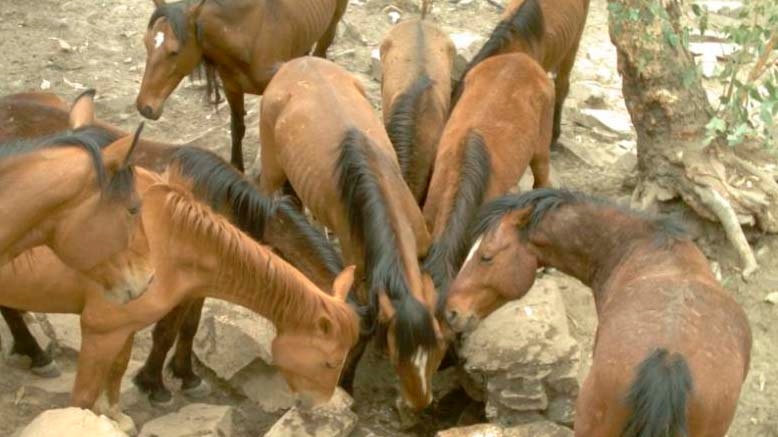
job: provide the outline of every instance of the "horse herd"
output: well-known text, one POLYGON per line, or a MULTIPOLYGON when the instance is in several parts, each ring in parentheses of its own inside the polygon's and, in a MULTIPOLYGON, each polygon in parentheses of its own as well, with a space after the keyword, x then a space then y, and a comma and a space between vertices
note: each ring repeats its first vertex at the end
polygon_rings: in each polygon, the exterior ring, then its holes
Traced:
POLYGON ((13 351, 31 357, 33 371, 45 376, 57 373, 56 365, 29 332, 19 311, 80 313, 83 338, 71 404, 107 414, 129 431, 135 426, 119 407, 120 380, 128 364, 135 332, 155 322, 152 351, 134 381, 157 404, 172 399, 161 377, 168 350, 177 345, 169 366, 187 394, 200 396, 208 387, 192 369, 192 344, 206 296, 241 305, 274 322, 278 332, 271 347, 274 363, 304 406, 327 402, 338 384, 351 391, 356 366, 368 340, 374 337, 385 350, 399 377, 400 407, 420 411, 432 402, 431 380, 457 333, 472 330, 480 319, 531 289, 538 267, 554 267, 581 280, 593 289, 598 317, 593 363, 576 403, 576 436, 663 436, 724 437, 731 422, 750 360, 751 332, 743 310, 717 282, 700 250, 672 220, 626 210, 583 194, 549 188, 549 150, 559 136, 561 110, 588 9, 588 0, 513 0, 459 82, 451 81, 455 48, 448 36, 426 17, 430 4, 424 1, 421 18, 397 23, 381 42, 383 121, 376 115, 359 80, 324 57, 346 8, 347 0, 197 0, 172 3, 157 0, 144 39, 148 58, 136 105, 144 118, 159 119, 164 102, 184 77, 203 66, 211 99, 219 100, 219 78, 231 110, 232 165, 211 152, 191 146, 159 143, 129 135, 95 117, 92 89, 69 105, 51 93, 21 93, 0 99, 0 306, 14 337, 13 351), (261 169, 256 181, 243 176, 244 93, 263 94, 260 113, 261 169), (535 190, 510 194, 527 168, 531 168, 535 190), (305 209, 337 238, 337 246, 304 214, 305 209))

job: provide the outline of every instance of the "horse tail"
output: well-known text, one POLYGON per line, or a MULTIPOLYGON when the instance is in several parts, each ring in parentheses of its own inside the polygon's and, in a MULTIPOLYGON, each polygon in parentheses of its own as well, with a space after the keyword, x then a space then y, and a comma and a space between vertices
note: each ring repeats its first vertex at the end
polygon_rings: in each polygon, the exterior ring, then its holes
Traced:
POLYGON ((403 178, 410 186, 414 177, 412 169, 416 153, 415 147, 417 132, 416 125, 419 102, 425 91, 433 84, 427 73, 422 73, 405 92, 398 96, 392 108, 386 127, 387 133, 397 155, 403 178))
POLYGON ((671 354, 665 349, 657 349, 641 363, 627 398, 627 403, 633 411, 620 437, 687 437, 686 411, 687 397, 692 388, 692 377, 686 359, 678 353, 671 354))
POLYGON ((438 295, 438 312, 442 312, 445 302, 449 283, 461 266, 469 248, 468 230, 477 216, 478 208, 482 205, 489 182, 489 177, 492 171, 491 160, 487 147, 482 136, 472 129, 464 139, 464 153, 458 185, 451 211, 448 216, 445 227, 440 237, 433 243, 423 264, 424 269, 432 276, 438 295))
POLYGON ((369 317, 366 323, 372 330, 375 326, 379 309, 379 295, 385 293, 395 310, 396 336, 399 357, 402 361, 413 355, 419 347, 427 349, 435 345, 437 341, 432 318, 428 310, 413 295, 407 280, 400 255, 395 227, 388 217, 392 215, 383 189, 371 165, 372 151, 368 146, 370 140, 358 129, 349 129, 341 142, 340 153, 336 167, 336 175, 340 197, 353 233, 363 241, 365 253, 364 260, 366 281, 369 292, 369 317))
POLYGON ((455 85, 452 92, 451 105, 452 110, 462 93, 466 76, 469 71, 482 61, 497 54, 511 42, 514 38, 521 39, 532 45, 538 44, 542 38, 544 31, 544 18, 538 0, 525 0, 511 17, 500 21, 492 32, 487 40, 479 51, 466 66, 460 78, 455 85))

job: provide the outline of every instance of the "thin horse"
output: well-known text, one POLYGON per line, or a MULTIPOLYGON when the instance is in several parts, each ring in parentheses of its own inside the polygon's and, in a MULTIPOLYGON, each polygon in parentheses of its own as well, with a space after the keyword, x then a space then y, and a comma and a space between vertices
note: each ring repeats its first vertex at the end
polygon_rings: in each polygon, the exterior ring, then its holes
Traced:
POLYGON ((752 341, 749 323, 743 310, 716 280, 703 253, 671 219, 651 217, 616 207, 603 201, 567 191, 546 189, 501 198, 485 206, 473 233, 476 243, 450 290, 446 313, 455 329, 466 330, 507 301, 519 299, 532 287, 537 266, 550 266, 575 277, 593 289, 598 318, 592 365, 576 403, 575 435, 579 437, 662 436, 724 437, 734 416, 741 387, 748 372, 752 341))
POLYGON ((424 202, 440 136, 448 116, 451 91, 451 73, 456 52, 453 42, 439 27, 425 18, 426 9, 420 19, 408 19, 396 25, 387 33, 380 46, 382 73, 381 85, 384 120, 387 132, 396 152, 403 176, 420 206, 424 202))
POLYGON ((432 399, 430 378, 437 368, 444 351, 438 325, 432 314, 436 297, 431 279, 420 271, 418 260, 426 254, 429 238, 421 213, 412 194, 402 178, 396 155, 380 121, 373 110, 360 83, 341 67, 322 59, 307 57, 290 61, 282 66, 267 89, 262 102, 260 123, 262 171, 259 178, 260 190, 267 194, 276 192, 288 181, 312 214, 336 234, 341 244, 344 262, 357 265, 357 283, 362 292, 361 300, 368 303, 371 318, 388 327, 387 340, 390 358, 400 378, 402 397, 407 405, 417 410, 426 407, 432 399))
POLYGON ((502 15, 499 22, 481 49, 466 66, 462 78, 455 87, 452 99, 452 105, 456 105, 465 85, 463 80, 471 69, 484 60, 495 55, 514 52, 526 53, 534 58, 546 71, 555 73, 555 90, 556 96, 553 127, 552 144, 556 143, 561 131, 561 113, 564 101, 568 94, 570 76, 588 13, 589 0, 511 0, 502 15))
POLYGON ((460 104, 455 107, 442 135, 426 203, 423 210, 428 228, 432 230, 433 244, 424 263, 424 269, 432 274, 439 297, 439 311, 445 301, 446 290, 467 255, 468 229, 476 217, 478 207, 483 203, 506 193, 516 185, 529 165, 532 170, 535 188, 547 186, 549 182, 549 146, 552 125, 554 98, 553 85, 541 67, 527 55, 516 53, 489 58, 475 67, 465 79, 466 83, 460 104))
POLYGON ((161 116, 164 102, 184 77, 190 74, 201 64, 205 66, 208 94, 215 93, 214 100, 219 101, 216 74, 221 80, 231 113, 232 164, 243 172, 242 141, 245 131, 244 93, 262 95, 278 63, 308 54, 315 42, 314 55, 324 57, 334 38, 337 25, 347 7, 347 0, 237 0, 229 2, 198 0, 186 0, 168 4, 163 0, 153 0, 156 8, 150 19, 144 39, 147 52, 146 67, 136 103, 140 115, 155 120, 161 116))
MULTIPOLYGON (((310 224, 301 211, 288 198, 273 200, 260 194, 248 180, 221 158, 211 152, 200 149, 184 147, 173 156, 170 165, 169 180, 186 187, 201 201, 205 202, 256 241, 270 246, 273 251, 297 268, 322 290, 329 292, 336 277, 344 268, 339 254, 323 234, 310 224)), ((165 388, 162 377, 163 365, 168 352, 175 341, 176 349, 169 365, 174 376, 182 379, 182 391, 189 396, 199 396, 207 390, 207 384, 197 376, 192 367, 192 347, 203 305, 203 298, 180 305, 156 324, 152 334, 153 342, 151 351, 143 367, 133 380, 140 389, 148 393, 151 401, 155 403, 167 403, 172 397, 170 391, 165 388)))
MULTIPOLYGON (((71 112, 76 103, 85 99, 93 99, 95 91, 90 89, 78 96, 72 106, 56 94, 45 92, 32 92, 7 95, 0 98, 0 143, 22 139, 32 139, 53 134, 67 130, 69 127, 71 112)), ((164 170, 170 157, 177 149, 177 145, 151 141, 144 138, 140 138, 133 153, 132 164, 141 166, 151 170, 160 172, 164 170)), ((112 143, 130 134, 117 127, 94 117, 89 126, 103 133, 112 143)))

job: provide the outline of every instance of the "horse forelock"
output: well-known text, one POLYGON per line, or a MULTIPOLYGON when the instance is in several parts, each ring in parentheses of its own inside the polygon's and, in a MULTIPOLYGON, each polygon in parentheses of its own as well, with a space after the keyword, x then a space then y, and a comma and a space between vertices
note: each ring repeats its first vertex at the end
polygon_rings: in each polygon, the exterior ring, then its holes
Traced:
POLYGON ((429 311, 413 296, 403 265, 395 225, 392 221, 388 203, 378 179, 371 167, 367 145, 369 139, 356 129, 350 129, 344 137, 336 167, 336 174, 341 199, 348 214, 347 218, 353 234, 365 247, 365 271, 369 293, 369 309, 373 320, 377 317, 379 293, 385 292, 395 309, 398 349, 401 360, 409 358, 419 346, 429 347, 437 342, 429 311))
POLYGON ((320 316, 327 315, 339 329, 339 333, 354 341, 359 336, 359 323, 356 315, 350 307, 320 290, 300 272, 276 255, 267 247, 260 245, 231 224, 228 220, 211 210, 207 205, 197 202, 192 195, 176 187, 168 186, 168 192, 165 198, 163 215, 171 222, 166 228, 173 239, 184 239, 190 243, 186 247, 195 246, 215 255, 220 264, 217 270, 213 297, 233 301, 237 300, 250 309, 256 312, 264 311, 280 329, 313 329, 320 316), (256 293, 256 284, 265 284, 266 292, 256 293))

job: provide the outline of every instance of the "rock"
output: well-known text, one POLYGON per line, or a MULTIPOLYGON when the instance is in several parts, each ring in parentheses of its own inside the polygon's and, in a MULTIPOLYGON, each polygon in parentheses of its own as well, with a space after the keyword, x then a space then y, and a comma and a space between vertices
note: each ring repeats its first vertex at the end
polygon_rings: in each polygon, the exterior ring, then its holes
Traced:
POLYGON ((229 382, 230 384, 256 403, 266 412, 273 413, 290 408, 294 405, 295 398, 286 381, 277 369, 261 360, 255 360, 236 374, 229 382))
POLYGON ((773 293, 769 293, 765 298, 764 301, 771 304, 778 304, 778 292, 771 292, 773 293))
POLYGON ((580 110, 580 116, 577 121, 589 127, 597 127, 606 129, 614 133, 619 134, 625 137, 629 137, 633 136, 633 127, 628 114, 612 110, 584 108, 580 110))
POLYGON ((578 374, 580 354, 577 342, 570 336, 565 309, 557 284, 551 277, 543 277, 537 281, 528 294, 520 300, 509 303, 482 321, 478 328, 465 338, 459 354, 465 359, 464 369, 471 381, 464 386, 472 398, 486 400, 486 414, 490 421, 507 426, 539 420, 545 417, 569 424, 572 419, 574 400, 578 393, 578 374))
POLYGON ((18 437, 82 437, 86 436, 93 437, 127 437, 126 433, 122 432, 113 421, 102 415, 98 416, 89 410, 72 407, 45 411, 36 417, 21 433, 18 437))
POLYGON ((349 435, 356 426, 358 417, 350 408, 354 401, 343 389, 337 388, 331 400, 326 404, 310 410, 302 410, 296 407, 291 409, 279 419, 265 435, 265 437, 344 437, 349 435))
POLYGON ((595 82, 582 82, 578 83, 574 83, 571 87, 568 99, 573 101, 577 107, 582 108, 587 107, 597 109, 607 109, 606 96, 605 92, 599 84, 595 82))
POLYGON ((435 437, 572 437, 574 434, 572 430, 547 421, 540 421, 527 424, 506 428, 500 427, 493 424, 482 424, 465 427, 455 428, 438 432, 435 437))
POLYGON ((271 322, 244 308, 222 301, 208 299, 204 307, 200 327, 194 342, 194 350, 202 362, 210 368, 220 377, 225 380, 229 380, 241 370, 259 358, 266 363, 271 364, 272 360, 271 346, 276 334, 275 327, 271 322))
POLYGON ((457 52, 454 62, 452 73, 452 79, 459 80, 467 64, 480 49, 486 40, 484 37, 470 32, 449 32, 450 37, 454 44, 457 52))
POLYGON ((380 48, 376 48, 371 51, 370 68, 371 78, 379 82, 381 81, 382 77, 382 66, 380 56, 380 48))
MULTIPOLYGON (((534 176, 529 166, 525 171, 518 183, 516 189, 518 193, 523 192, 531 190, 533 188, 534 180, 534 176)), ((549 163, 549 179, 551 187, 558 188, 562 187, 562 183, 559 177, 558 173, 555 169, 553 163, 549 163)))
POLYGON ((139 437, 228 437, 232 435, 232 407, 206 404, 191 404, 181 408, 178 412, 166 415, 150 421, 143 426, 139 437))

